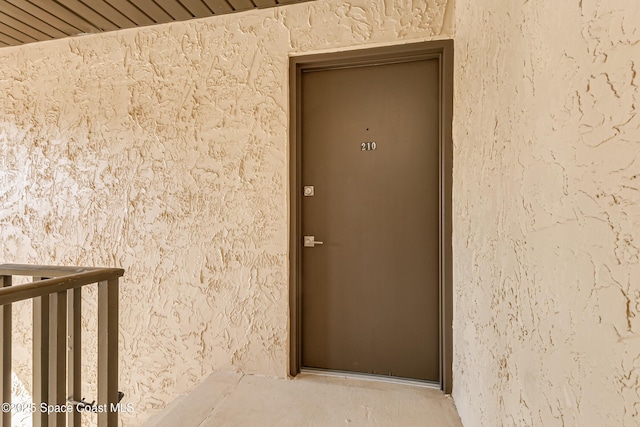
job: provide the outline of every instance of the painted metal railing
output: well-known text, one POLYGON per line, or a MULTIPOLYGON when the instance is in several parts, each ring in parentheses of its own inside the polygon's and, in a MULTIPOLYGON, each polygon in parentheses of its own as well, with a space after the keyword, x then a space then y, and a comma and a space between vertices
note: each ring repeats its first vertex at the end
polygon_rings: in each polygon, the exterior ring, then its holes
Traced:
POLYGON ((98 287, 98 405, 96 409, 99 427, 112 427, 118 424, 118 404, 121 396, 118 390, 118 291, 119 279, 125 272, 121 269, 24 265, 12 264, 0 265, 0 340, 2 347, 0 358, 0 394, 3 404, 0 427, 11 427, 11 409, 15 409, 11 403, 12 369, 11 365, 12 303, 33 299, 33 378, 32 397, 33 427, 79 427, 81 423, 81 410, 78 406, 83 404, 81 393, 81 295, 83 286, 96 283, 98 287), (34 282, 12 286, 12 276, 32 276, 34 282))

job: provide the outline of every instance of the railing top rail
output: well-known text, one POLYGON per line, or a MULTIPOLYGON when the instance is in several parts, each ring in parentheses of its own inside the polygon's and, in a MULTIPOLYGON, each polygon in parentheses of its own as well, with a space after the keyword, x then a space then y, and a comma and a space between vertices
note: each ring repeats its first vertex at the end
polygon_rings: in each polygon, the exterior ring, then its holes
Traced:
POLYGON ((65 266, 35 265, 25 264, 0 264, 0 276, 4 275, 19 276, 26 276, 47 277, 47 278, 64 276, 87 271, 93 271, 103 269, 99 267, 65 266))
POLYGON ((99 282, 112 280, 124 275, 124 270, 116 268, 93 268, 71 267, 34 266, 5 264, 0 266, 0 276, 24 275, 40 277, 58 276, 52 278, 19 285, 0 288, 0 305, 2 305, 46 295, 99 282))

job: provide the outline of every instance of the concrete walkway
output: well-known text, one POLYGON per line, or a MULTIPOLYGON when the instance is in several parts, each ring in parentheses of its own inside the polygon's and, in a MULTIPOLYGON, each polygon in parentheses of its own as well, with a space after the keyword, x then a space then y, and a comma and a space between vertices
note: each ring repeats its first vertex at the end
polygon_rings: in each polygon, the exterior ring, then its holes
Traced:
POLYGON ((354 379, 350 379, 303 374, 291 380, 277 379, 230 373, 216 372, 209 377, 189 395, 179 397, 162 412, 145 423, 144 427, 166 426, 170 427, 271 426, 389 426, 462 427, 452 399, 442 394, 439 390, 409 385, 354 379))

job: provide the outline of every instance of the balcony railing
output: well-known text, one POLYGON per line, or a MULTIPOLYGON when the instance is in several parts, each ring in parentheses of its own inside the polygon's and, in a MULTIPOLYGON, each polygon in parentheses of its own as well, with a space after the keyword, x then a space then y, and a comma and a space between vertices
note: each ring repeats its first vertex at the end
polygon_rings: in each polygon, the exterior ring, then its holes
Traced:
POLYGON ((5 264, 0 266, 0 340, 2 347, 0 358, 0 396, 4 404, 0 422, 0 427, 11 427, 11 421, 11 404, 12 368, 11 364, 12 322, 11 303, 33 299, 33 369, 32 406, 34 427, 79 427, 81 423, 81 400, 81 294, 83 286, 98 283, 98 406, 94 408, 97 413, 99 427, 112 427, 118 424, 118 403, 120 399, 118 388, 118 289, 119 279, 124 273, 123 269, 21 265, 5 264), (12 276, 32 276, 34 282, 12 286, 12 276), (64 408, 73 408, 68 413, 64 408))

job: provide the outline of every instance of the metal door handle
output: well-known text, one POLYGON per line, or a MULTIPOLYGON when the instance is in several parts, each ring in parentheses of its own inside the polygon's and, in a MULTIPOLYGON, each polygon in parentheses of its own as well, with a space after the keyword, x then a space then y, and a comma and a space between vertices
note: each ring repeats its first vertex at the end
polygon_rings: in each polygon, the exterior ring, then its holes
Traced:
POLYGON ((315 236, 311 235, 305 235, 304 238, 304 247, 313 247, 316 245, 321 245, 324 243, 323 242, 315 240, 315 236))

